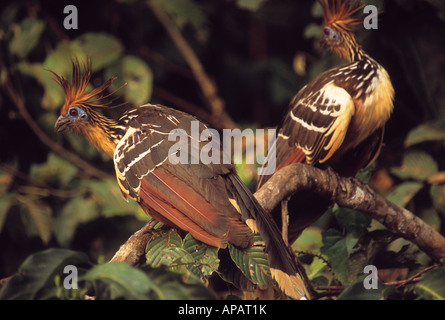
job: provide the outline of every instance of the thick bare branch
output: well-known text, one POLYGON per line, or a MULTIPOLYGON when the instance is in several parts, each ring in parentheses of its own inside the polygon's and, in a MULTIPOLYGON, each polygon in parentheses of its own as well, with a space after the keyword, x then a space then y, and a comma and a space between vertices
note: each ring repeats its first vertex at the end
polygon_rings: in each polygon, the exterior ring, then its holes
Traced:
POLYGON ((262 188, 255 193, 257 199, 267 212, 271 212, 284 199, 299 191, 310 190, 329 198, 340 206, 364 212, 384 225, 393 232, 414 243, 422 250, 436 260, 445 258, 445 238, 423 221, 407 210, 397 206, 375 192, 372 188, 356 179, 340 177, 333 170, 323 170, 302 164, 293 164, 276 172, 262 188))
POLYGON ((135 266, 142 264, 145 258, 145 249, 148 242, 151 238, 153 234, 153 229, 157 222, 158 221, 152 220, 145 224, 142 228, 136 232, 122 245, 109 262, 124 262, 130 265, 135 266))
MULTIPOLYGON (((356 179, 341 177, 332 170, 322 170, 314 167, 301 164, 293 164, 276 172, 263 187, 254 194, 259 202, 267 212, 271 212, 284 199, 299 191, 311 190, 336 202, 339 206, 361 211, 369 215, 386 226, 389 230, 414 243, 421 249, 436 260, 445 258, 445 238, 423 221, 407 210, 397 206, 375 192, 372 188, 356 179)), ((134 234, 120 249, 112 261, 124 261, 131 264, 139 260, 133 257, 140 257, 151 235, 146 226, 134 234)))

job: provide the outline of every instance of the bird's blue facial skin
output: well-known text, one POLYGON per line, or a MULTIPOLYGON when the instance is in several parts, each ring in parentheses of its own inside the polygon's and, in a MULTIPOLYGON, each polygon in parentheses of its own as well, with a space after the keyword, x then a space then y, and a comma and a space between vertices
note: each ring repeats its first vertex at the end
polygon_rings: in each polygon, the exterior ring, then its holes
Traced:
POLYGON ((333 29, 329 27, 325 27, 323 31, 324 35, 324 39, 326 42, 331 41, 339 42, 340 40, 339 36, 338 35, 333 29))
POLYGON ((80 107, 76 106, 72 106, 74 107, 70 107, 67 112, 67 118, 69 118, 72 122, 79 121, 84 121, 88 120, 88 116, 84 109, 80 107))

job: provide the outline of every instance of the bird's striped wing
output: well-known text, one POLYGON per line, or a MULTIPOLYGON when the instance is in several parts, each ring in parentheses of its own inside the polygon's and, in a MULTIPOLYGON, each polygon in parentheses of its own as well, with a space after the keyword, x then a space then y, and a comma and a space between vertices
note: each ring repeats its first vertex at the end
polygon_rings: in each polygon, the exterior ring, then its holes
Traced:
POLYGON ((241 247, 246 247, 252 239, 252 233, 231 201, 233 197, 229 194, 222 176, 231 172, 231 166, 196 163, 196 158, 203 146, 214 143, 213 148, 219 148, 219 141, 214 141, 207 136, 200 141, 200 133, 208 128, 191 116, 175 110, 165 108, 161 111, 155 106, 137 108, 133 113, 127 114, 129 129, 116 148, 114 159, 117 179, 123 195, 138 201, 145 210, 156 219, 169 225, 189 232, 199 240, 218 247, 225 247, 228 241, 241 247), (185 163, 171 164, 172 156, 176 156, 187 147, 185 163), (195 125, 198 133, 196 137, 191 134, 193 125, 195 125))
MULTIPOLYGON (((313 83, 303 88, 290 103, 289 109, 279 128, 274 148, 270 148, 273 152, 266 157, 265 166, 272 160, 276 161, 277 170, 292 163, 304 162, 310 164, 323 163, 330 159, 342 144, 352 118, 355 113, 355 104, 350 94, 344 89, 337 86, 332 81, 323 85, 313 83)), ((266 182, 269 176, 260 176, 259 187, 266 182)))

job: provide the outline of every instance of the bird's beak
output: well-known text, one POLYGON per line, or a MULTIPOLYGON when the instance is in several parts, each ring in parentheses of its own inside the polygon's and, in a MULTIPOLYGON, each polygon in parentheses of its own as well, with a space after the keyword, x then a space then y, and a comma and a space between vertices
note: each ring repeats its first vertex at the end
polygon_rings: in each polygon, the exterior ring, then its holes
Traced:
POLYGON ((54 127, 54 130, 58 132, 61 132, 67 129, 67 127, 73 122, 68 118, 66 117, 61 115, 57 120, 54 127))
POLYGON ((327 47, 327 43, 326 39, 322 38, 319 43, 320 48, 323 49, 327 47))

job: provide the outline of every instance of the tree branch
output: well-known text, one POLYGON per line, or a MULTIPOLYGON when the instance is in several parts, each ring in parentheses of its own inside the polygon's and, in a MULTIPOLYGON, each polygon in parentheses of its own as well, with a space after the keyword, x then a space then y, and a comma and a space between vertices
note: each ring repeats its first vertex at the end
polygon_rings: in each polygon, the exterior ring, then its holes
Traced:
POLYGON ((72 163, 79 168, 80 168, 87 174, 102 179, 114 179, 113 176, 93 166, 81 158, 76 154, 69 151, 64 148, 59 144, 52 140, 40 127, 29 113, 26 107, 24 100, 21 96, 15 89, 12 84, 8 74, 6 72, 6 78, 3 83, 3 87, 10 98, 17 108, 21 116, 36 135, 47 147, 72 163))
POLYGON ((168 16, 149 1, 147 1, 149 7, 158 20, 164 27, 177 48, 180 52, 189 66, 196 80, 200 87, 206 102, 212 113, 216 117, 224 124, 224 127, 229 129, 238 128, 238 126, 225 111, 225 105, 222 99, 218 95, 217 89, 214 83, 207 74, 198 57, 182 35, 178 29, 168 16))
POLYGON ((149 222, 145 224, 142 228, 133 234, 118 250, 110 261, 111 262, 124 262, 130 265, 135 266, 140 265, 144 261, 145 253, 145 249, 148 242, 151 238, 154 232, 153 229, 158 222, 154 220, 150 220, 149 222))
MULTIPOLYGON (((407 210, 397 206, 378 194, 370 187, 357 179, 341 177, 332 170, 323 170, 303 164, 292 164, 278 171, 254 194, 261 206, 269 213, 285 199, 300 191, 311 190, 336 202, 339 206, 361 211, 369 215, 386 226, 389 230, 414 243, 422 250, 434 259, 439 260, 445 257, 445 238, 420 219, 407 210)), ((118 251, 112 261, 119 261, 134 264, 141 263, 136 257, 141 257, 151 236, 151 229, 146 226, 134 234, 118 251)))
POLYGON ((266 212, 270 212, 284 199, 299 191, 311 190, 320 195, 329 198, 340 206, 364 212, 384 225, 392 232, 414 243, 422 250, 435 260, 445 258, 445 238, 423 221, 407 210, 397 206, 375 192, 372 188, 356 179, 341 177, 332 170, 323 170, 303 164, 292 164, 276 172, 261 189, 254 194, 266 212))

